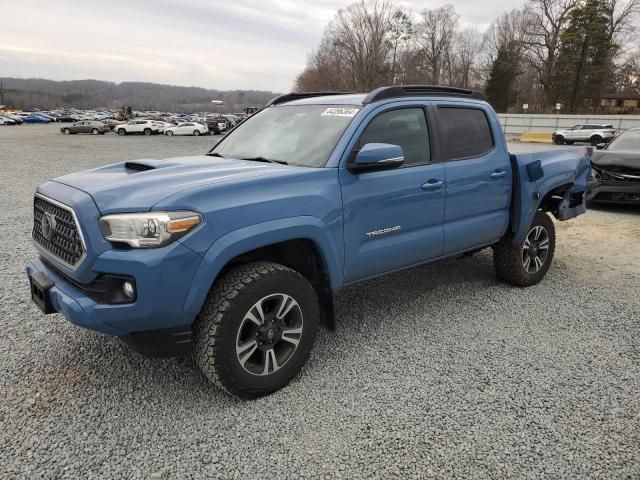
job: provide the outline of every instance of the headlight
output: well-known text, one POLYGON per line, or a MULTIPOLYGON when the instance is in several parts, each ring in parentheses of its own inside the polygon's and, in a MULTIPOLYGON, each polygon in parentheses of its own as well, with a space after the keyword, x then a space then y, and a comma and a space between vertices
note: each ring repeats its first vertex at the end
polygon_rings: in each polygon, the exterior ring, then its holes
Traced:
POLYGON ((100 219, 100 227, 105 238, 111 242, 123 243, 135 248, 154 248, 164 246, 189 232, 202 222, 201 214, 185 211, 176 212, 150 212, 106 215, 100 219))

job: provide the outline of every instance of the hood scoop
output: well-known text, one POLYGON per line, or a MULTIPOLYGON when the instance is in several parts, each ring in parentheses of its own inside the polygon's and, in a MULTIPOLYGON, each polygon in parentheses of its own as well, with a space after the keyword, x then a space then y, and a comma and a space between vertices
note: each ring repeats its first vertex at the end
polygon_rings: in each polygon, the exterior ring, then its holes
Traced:
POLYGON ((154 166, 142 163, 136 162, 125 162, 124 166, 125 166, 126 169, 131 170, 138 172, 146 171, 150 170, 154 170, 155 168, 154 166))

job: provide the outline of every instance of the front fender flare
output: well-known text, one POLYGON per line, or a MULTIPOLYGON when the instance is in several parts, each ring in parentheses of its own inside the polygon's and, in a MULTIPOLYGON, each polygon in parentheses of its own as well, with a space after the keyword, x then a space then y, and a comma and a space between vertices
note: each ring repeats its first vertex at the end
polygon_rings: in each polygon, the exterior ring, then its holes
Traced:
POLYGON ((198 315, 213 283, 224 266, 235 257, 259 248, 289 240, 300 239, 307 239, 313 241, 318 247, 324 259, 328 272, 332 289, 338 288, 343 282, 341 243, 332 238, 330 232, 340 233, 337 220, 334 225, 328 225, 316 217, 310 216, 298 216, 256 224, 233 231, 221 237, 207 250, 195 275, 184 306, 186 312, 198 315))

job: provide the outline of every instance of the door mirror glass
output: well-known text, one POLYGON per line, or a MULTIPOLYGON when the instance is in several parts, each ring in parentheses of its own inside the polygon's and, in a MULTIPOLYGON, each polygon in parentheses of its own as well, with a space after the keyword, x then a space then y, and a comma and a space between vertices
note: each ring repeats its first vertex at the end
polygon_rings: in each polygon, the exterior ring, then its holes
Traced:
POLYGON ((349 169, 353 172, 358 173, 369 171, 389 169, 398 167, 404 163, 404 153, 402 147, 397 145, 381 143, 368 143, 361 148, 357 153, 353 162, 349 165, 349 169))

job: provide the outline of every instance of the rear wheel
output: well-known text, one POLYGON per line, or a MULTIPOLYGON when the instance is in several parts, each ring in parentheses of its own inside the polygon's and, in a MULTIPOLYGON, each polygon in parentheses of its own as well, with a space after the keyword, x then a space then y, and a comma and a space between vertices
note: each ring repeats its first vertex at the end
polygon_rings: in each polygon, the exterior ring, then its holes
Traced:
POLYGON ((63 131, 65 135, 70 135, 71 133, 71 132, 69 128, 65 128, 64 131, 63 131))
POLYGON ((193 134, 194 136, 198 136, 200 135, 200 131, 198 130, 194 130, 193 134))
POLYGON ((122 136, 126 135, 126 130, 121 128, 117 130, 118 135, 122 136))
POLYGON ((574 141, 567 140, 564 142, 568 145, 573 145, 574 143, 574 141))
POLYGON ((590 140, 590 144, 593 146, 597 146, 598 144, 603 143, 603 138, 598 135, 594 135, 590 140))
POLYGON ((505 235, 493 248, 494 266, 498 279, 510 284, 523 287, 536 284, 545 276, 549 268, 555 252, 555 231, 553 221, 545 212, 538 212, 535 217, 523 241, 518 245, 514 245, 510 234, 505 235))
POLYGON ((243 399, 256 398, 273 392, 287 385, 299 371, 308 357, 314 342, 319 321, 318 301, 314 289, 304 276, 282 265, 268 262, 257 262, 243 265, 231 270, 215 283, 195 324, 195 336, 194 353, 196 362, 205 375, 218 386, 230 394, 243 399))
POLYGON ((565 144, 565 140, 563 136, 557 135, 559 136, 554 137, 554 143, 557 145, 563 145, 565 144))
POLYGON ((147 136, 151 135, 151 133, 152 133, 150 129, 146 128, 145 130, 144 128, 143 134, 147 136))
POLYGON ((93 135, 97 135, 101 132, 96 128, 95 128, 91 130, 91 132, 93 135))
POLYGON ((170 130, 166 132, 166 135, 171 136, 175 135, 174 134, 174 132, 170 130))

